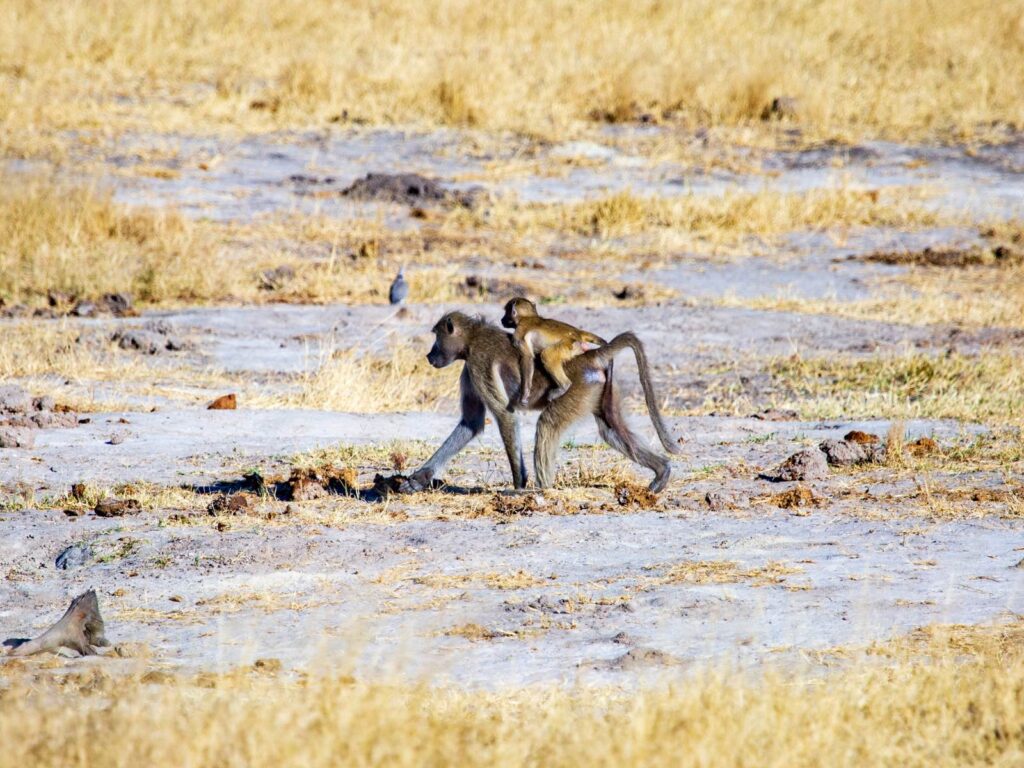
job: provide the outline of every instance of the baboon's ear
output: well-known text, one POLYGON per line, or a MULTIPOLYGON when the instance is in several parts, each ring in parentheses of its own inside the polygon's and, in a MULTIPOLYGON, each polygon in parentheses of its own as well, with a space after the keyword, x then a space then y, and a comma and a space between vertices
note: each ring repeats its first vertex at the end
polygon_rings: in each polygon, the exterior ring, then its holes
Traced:
POLYGON ((445 318, 445 329, 448 334, 454 334, 454 324, 452 319, 450 316, 445 318))

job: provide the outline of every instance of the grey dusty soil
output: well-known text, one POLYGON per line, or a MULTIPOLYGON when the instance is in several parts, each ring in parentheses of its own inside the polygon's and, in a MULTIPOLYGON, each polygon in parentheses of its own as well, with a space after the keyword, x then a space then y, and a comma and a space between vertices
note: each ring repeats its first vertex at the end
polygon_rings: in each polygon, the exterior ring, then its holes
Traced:
MULTIPOLYGON (((603 336, 639 328, 654 366, 654 382, 670 413, 703 412, 710 392, 728 390, 751 404, 745 414, 668 418, 674 433, 685 437, 672 482, 653 508, 619 503, 613 486, 624 475, 644 484, 650 478, 599 445, 592 422, 581 422, 563 447, 563 487, 545 496, 510 497, 525 514, 480 511, 509 486, 509 469, 493 426, 451 465, 451 490, 366 501, 332 494, 306 503, 263 498, 242 515, 206 515, 205 501, 238 489, 249 470, 284 476, 295 453, 338 446, 383 447, 380 460, 358 459, 358 486, 394 471, 386 457, 392 441, 408 442, 425 455, 457 422, 453 396, 426 412, 359 414, 252 406, 287 400, 300 380, 354 337, 372 355, 403 345, 426 354, 430 327, 444 309, 461 308, 498 320, 497 304, 381 306, 299 306, 203 307, 147 312, 140 317, 36 320, 76 330, 82 343, 128 338, 119 349, 174 385, 155 392, 123 380, 88 386, 52 381, 68 393, 118 405, 115 411, 77 414, 80 424, 31 429, 32 446, 0 449, 0 638, 34 636, 60 616, 73 596, 95 586, 112 642, 149 645, 148 666, 223 670, 272 656, 291 668, 342 668, 369 677, 391 675, 487 686, 532 682, 667 680, 707 664, 792 664, 812 652, 885 640, 927 623, 982 623, 1024 612, 1024 520, 1010 506, 1023 492, 1019 464, 1005 470, 964 466, 912 475, 877 464, 827 470, 805 484, 764 480, 789 456, 855 429, 884 437, 891 426, 886 420, 774 421, 751 417, 779 393, 764 361, 792 355, 862 358, 909 351, 974 353, 991 344, 1020 355, 1024 337, 998 328, 982 332, 716 306, 709 299, 774 295, 851 300, 871 295, 872 281, 904 268, 845 259, 853 252, 973 241, 973 229, 795 234, 773 255, 716 261, 681 255, 656 273, 621 263, 607 266, 608 277, 667 284, 681 298, 635 308, 558 306, 557 313, 603 336), (66 516, 64 496, 80 481, 104 492, 158 499, 123 517, 66 516), (239 410, 207 411, 206 402, 229 391, 239 393, 239 410), (193 502, 167 500, 182 486, 193 502)), ((463 135, 373 131, 331 137, 300 135, 234 142, 202 137, 135 137, 95 160, 123 202, 181 206, 189 215, 244 220, 258 213, 315 210, 341 217, 378 211, 387 226, 414 226, 404 208, 312 192, 341 191, 370 172, 416 172, 441 180, 449 201, 479 183, 487 193, 550 201, 578 199, 620 189, 667 195, 767 186, 796 190, 835 184, 839 173, 866 187, 899 184, 940 187, 935 205, 1004 217, 1022 216, 1024 144, 975 151, 883 145, 750 155, 755 175, 644 161, 610 145, 576 141, 543 148, 540 162, 570 157, 590 160, 567 175, 516 174, 488 181, 483 165, 515 158, 515 147, 486 157, 466 149, 463 135), (126 175, 156 145, 177 148, 173 180, 126 175), (194 166, 201 155, 223 158, 208 172, 194 166)), ((929 436, 945 451, 990 433, 984 425, 917 419, 906 424, 907 440, 929 436)), ((615 368, 634 424, 650 438, 631 360, 615 368)), ((535 415, 524 415, 521 426, 530 451, 535 415)), ((492 276, 515 278, 513 267, 491 267, 492 276)))

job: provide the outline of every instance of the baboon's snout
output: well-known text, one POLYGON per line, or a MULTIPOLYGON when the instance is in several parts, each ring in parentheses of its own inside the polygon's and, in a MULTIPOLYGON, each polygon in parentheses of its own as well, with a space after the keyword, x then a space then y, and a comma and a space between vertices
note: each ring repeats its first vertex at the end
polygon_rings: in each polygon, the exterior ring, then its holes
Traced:
POLYGON ((438 368, 444 367, 444 358, 436 343, 427 354, 426 357, 428 361, 433 367, 438 368))

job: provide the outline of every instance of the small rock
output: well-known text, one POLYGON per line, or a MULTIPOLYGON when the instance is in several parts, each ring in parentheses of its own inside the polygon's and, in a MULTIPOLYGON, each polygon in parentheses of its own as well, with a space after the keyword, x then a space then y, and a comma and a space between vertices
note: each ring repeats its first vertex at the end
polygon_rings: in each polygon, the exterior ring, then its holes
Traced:
POLYGON ((225 513, 232 514, 242 514, 249 508, 251 499, 249 495, 242 493, 238 493, 228 496, 220 496, 213 500, 208 506, 207 510, 208 514, 213 515, 225 513))
POLYGON ((852 430, 843 437, 846 441, 859 444, 876 444, 880 442, 879 436, 861 431, 857 430, 852 430))
POLYGON ((210 410, 235 410, 237 407, 237 398, 235 394, 231 393, 219 397, 208 404, 207 409, 210 410))
POLYGON ((180 603, 184 601, 184 598, 180 595, 172 595, 168 598, 170 602, 180 603))
POLYGON ((136 514, 141 511, 141 505, 139 501, 135 499, 105 499, 98 502, 94 509, 95 514, 100 517, 119 517, 128 514, 136 514))
POLYGON ((67 508, 62 511, 64 515, 70 518, 76 518, 82 516, 84 513, 81 509, 75 509, 67 508))
POLYGON ((820 450, 816 448, 797 452, 784 461, 773 473, 762 475, 765 479, 775 482, 802 481, 827 478, 828 474, 828 465, 825 454, 820 450))
POLYGON ((63 570, 68 570, 84 566, 92 558, 93 554, 91 547, 87 544, 79 543, 67 547, 58 555, 55 561, 56 568, 63 570))
POLYGON ((127 437, 122 433, 116 433, 110 437, 106 444, 113 445, 119 445, 123 443, 127 437))
POLYGON ((35 444, 35 436, 32 431, 24 428, 14 427, 0 427, 0 448, 33 448, 35 444))
POLYGON ((825 454, 828 464, 834 466, 849 466, 879 461, 884 457, 884 451, 878 444, 853 442, 848 440, 840 440, 828 439, 819 444, 819 449, 825 454))

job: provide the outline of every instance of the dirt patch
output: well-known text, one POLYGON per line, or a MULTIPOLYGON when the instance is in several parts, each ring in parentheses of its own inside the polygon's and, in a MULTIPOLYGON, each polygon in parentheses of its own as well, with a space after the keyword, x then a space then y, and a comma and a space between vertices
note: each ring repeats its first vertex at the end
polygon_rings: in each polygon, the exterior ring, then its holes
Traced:
POLYGON ((421 206, 427 204, 446 204, 471 208, 477 206, 485 196, 484 190, 478 187, 467 190, 448 190, 441 186, 436 180, 414 173, 389 174, 385 173, 369 173, 364 177, 355 181, 341 192, 342 196, 361 201, 381 202, 412 206, 421 206))
MULTIPOLYGON (((963 247, 949 245, 926 247, 920 250, 878 251, 859 257, 861 261, 904 266, 930 266, 948 268, 963 268, 975 266, 995 265, 1002 266, 1024 264, 1024 243, 1019 242, 1019 235, 1004 242, 996 242, 987 246, 976 245, 963 247)), ((993 230, 989 230, 981 235, 990 241, 1003 239, 993 230)))
POLYGON ((176 329, 168 323, 161 321, 147 323, 142 328, 131 328, 119 329, 111 335, 110 340, 122 349, 150 355, 154 355, 169 351, 181 351, 189 348, 189 344, 176 333, 176 329))

